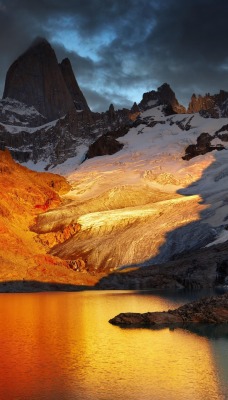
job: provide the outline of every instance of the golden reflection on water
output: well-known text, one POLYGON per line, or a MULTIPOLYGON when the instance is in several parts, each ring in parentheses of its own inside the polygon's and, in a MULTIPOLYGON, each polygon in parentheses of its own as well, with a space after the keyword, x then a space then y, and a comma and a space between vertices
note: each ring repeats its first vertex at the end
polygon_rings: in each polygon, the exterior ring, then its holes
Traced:
POLYGON ((0 295, 0 345, 1 353, 0 376, 0 400, 7 400, 88 400, 131 399, 136 400, 159 399, 182 399, 186 400, 225 399, 212 349, 212 342, 205 338, 180 330, 171 331, 167 329, 156 331, 145 329, 120 329, 109 324, 108 320, 119 312, 129 311, 144 312, 177 307, 177 302, 157 296, 128 293, 114 293, 82 292, 83 293, 18 294, 0 295))

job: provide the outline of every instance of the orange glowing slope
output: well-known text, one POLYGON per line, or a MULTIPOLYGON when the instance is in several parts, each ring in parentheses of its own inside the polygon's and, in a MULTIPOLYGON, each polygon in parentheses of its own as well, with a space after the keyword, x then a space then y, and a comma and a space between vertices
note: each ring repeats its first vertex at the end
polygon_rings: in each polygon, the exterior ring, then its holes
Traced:
POLYGON ((79 284, 84 283, 76 272, 69 269, 67 262, 55 257, 46 254, 48 249, 40 241, 36 234, 30 231, 29 227, 33 224, 37 215, 49 209, 57 207, 61 203, 60 194, 67 192, 69 190, 69 186, 65 179, 57 175, 46 173, 39 173, 31 171, 26 168, 21 166, 13 161, 8 151, 0 151, 0 261, 0 282, 16 280, 34 280, 44 282, 53 282, 79 284))

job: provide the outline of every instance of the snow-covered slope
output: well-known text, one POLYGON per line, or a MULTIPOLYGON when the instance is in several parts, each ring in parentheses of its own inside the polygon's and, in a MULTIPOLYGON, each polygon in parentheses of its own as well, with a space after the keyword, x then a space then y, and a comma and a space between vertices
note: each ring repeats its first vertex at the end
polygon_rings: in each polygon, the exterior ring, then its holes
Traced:
MULTIPOLYGON (((51 249, 51 253, 67 259, 83 258, 89 270, 110 270, 125 266, 146 265, 167 260, 177 254, 204 246, 223 235, 226 228, 228 209, 227 203, 228 195, 227 177, 228 173, 228 143, 220 139, 215 133, 228 123, 228 118, 215 119, 203 118, 198 114, 184 114, 164 116, 161 106, 142 112, 140 119, 142 123, 130 129, 126 136, 117 139, 125 145, 122 150, 111 156, 96 157, 86 161, 73 172, 71 163, 67 174, 67 164, 62 165, 63 171, 73 187, 65 197, 65 205, 40 216, 35 230, 42 234, 76 222, 80 224, 81 230, 66 242, 51 249), (199 135, 205 131, 214 137, 212 144, 223 144, 225 150, 215 151, 195 157, 188 161, 182 159, 188 145, 195 144, 199 135)), ((54 170, 61 173, 61 165, 54 170)))
POLYGON ((35 127, 46 123, 47 122, 46 118, 37 111, 33 106, 29 106, 21 102, 14 99, 8 98, 0 100, 0 121, 7 125, 15 125, 19 127, 24 127, 31 126, 35 127))

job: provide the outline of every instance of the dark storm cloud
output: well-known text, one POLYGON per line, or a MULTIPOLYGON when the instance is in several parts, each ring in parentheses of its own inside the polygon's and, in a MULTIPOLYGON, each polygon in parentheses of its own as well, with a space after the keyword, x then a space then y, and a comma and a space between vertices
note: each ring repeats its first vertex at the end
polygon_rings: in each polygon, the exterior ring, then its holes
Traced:
POLYGON ((170 83, 180 100, 187 102, 193 92, 215 92, 222 88, 227 90, 228 58, 226 41, 228 36, 228 0, 190 0, 186 2, 179 0, 83 0, 0 0, 0 79, 3 83, 7 67, 28 46, 35 36, 44 36, 52 43, 59 59, 69 57, 80 85, 83 89, 89 103, 95 110, 107 108, 112 101, 118 107, 129 106, 135 99, 139 100, 144 90, 150 90, 166 82, 170 83), (78 44, 75 48, 71 47, 74 42, 78 44))

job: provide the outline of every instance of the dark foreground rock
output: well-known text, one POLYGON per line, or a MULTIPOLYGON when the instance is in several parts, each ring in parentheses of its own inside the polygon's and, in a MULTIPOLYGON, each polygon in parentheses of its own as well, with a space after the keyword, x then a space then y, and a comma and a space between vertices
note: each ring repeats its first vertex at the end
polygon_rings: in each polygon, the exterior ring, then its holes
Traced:
POLYGON ((89 159, 97 156, 110 155, 114 154, 122 149, 124 145, 116 140, 115 138, 110 135, 105 134, 107 135, 103 135, 99 138, 92 144, 89 147, 86 157, 87 158, 89 159))
POLYGON ((171 326, 181 326, 187 324, 227 324, 228 322, 228 293, 220 296, 205 298, 182 306, 174 310, 169 310, 166 312, 150 312, 142 314, 138 313, 121 313, 109 321, 111 324, 124 327, 137 326, 142 326, 146 327, 150 326, 160 328, 158 327, 171 326))
POLYGON ((211 145, 211 142, 214 138, 215 137, 208 134, 209 133, 204 132, 197 138, 197 142, 196 144, 192 144, 187 147, 185 151, 185 155, 182 158, 187 161, 197 156, 202 155, 203 155, 214 150, 220 151, 225 149, 225 147, 224 146, 220 144, 216 145, 211 145))
POLYGON ((228 241, 211 247, 207 247, 174 257, 172 260, 165 263, 142 267, 134 266, 122 270, 118 270, 101 279, 96 286, 97 289, 128 290, 161 289, 181 289, 183 288, 190 289, 211 288, 217 286, 222 286, 227 285, 228 279, 228 241))

